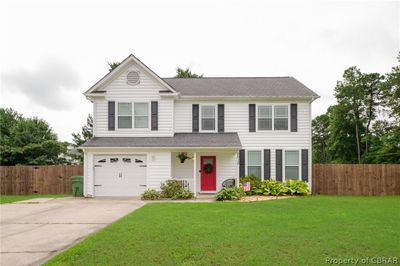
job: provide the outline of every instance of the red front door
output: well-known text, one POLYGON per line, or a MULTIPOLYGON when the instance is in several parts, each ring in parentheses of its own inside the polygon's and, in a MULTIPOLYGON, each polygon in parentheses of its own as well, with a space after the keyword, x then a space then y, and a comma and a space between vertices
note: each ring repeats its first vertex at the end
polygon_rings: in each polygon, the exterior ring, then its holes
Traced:
POLYGON ((213 191, 217 190, 216 189, 216 157, 214 156, 201 156, 201 190, 204 191, 208 190, 213 191))

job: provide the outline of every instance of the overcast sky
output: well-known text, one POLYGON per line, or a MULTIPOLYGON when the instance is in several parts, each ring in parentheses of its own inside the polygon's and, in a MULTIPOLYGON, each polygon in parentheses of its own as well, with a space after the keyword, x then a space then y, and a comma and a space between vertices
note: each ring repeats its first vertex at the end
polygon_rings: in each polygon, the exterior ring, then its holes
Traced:
POLYGON ((37 116, 48 121, 61 140, 71 141, 71 132, 79 132, 91 110, 91 103, 81 94, 108 72, 107 61, 120 61, 132 53, 163 78, 174 76, 176 67, 190 67, 195 73, 202 73, 206 76, 293 76, 322 96, 313 105, 313 117, 325 112, 329 105, 334 104, 333 89, 345 69, 354 65, 360 67, 362 71, 386 73, 396 64, 396 56, 400 48, 400 1, 331 1, 327 2, 317 1, 227 1, 151 1, 147 0, 137 1, 34 1, 2 0, 0 6, 0 21, 1 33, 0 50, 1 84, 0 106, 10 107, 28 117, 37 116))

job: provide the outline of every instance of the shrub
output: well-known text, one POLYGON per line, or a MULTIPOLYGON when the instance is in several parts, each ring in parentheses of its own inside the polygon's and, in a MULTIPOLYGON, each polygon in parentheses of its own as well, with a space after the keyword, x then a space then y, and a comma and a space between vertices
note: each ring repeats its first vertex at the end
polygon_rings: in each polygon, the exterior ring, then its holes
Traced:
POLYGON ((256 176, 252 175, 250 176, 245 176, 240 178, 240 183, 242 184, 245 182, 250 182, 250 188, 251 190, 247 192, 244 192, 248 195, 251 195, 262 194, 262 190, 260 190, 262 185, 262 182, 260 178, 256 176))
POLYGON ((161 187, 161 196, 164 198, 172 198, 183 190, 181 182, 177 180, 167 180, 166 182, 161 184, 160 189, 161 187))
POLYGON ((146 192, 145 190, 141 196, 141 199, 144 200, 156 200, 161 198, 161 193, 153 189, 147 189, 146 192))
POLYGON ((185 190, 182 186, 182 185, 181 181, 175 180, 167 180, 166 182, 161 184, 160 189, 161 187, 161 197, 164 198, 170 198, 174 200, 177 199, 189 199, 194 197, 194 193, 188 190, 185 190))
POLYGON ((242 189, 243 188, 233 187, 227 187, 223 188, 217 193, 216 198, 218 201, 233 200, 238 200, 242 198, 245 194, 242 189))
POLYGON ((177 194, 175 194, 172 198, 173 200, 180 199, 190 199, 194 197, 194 193, 188 190, 186 190, 182 188, 181 191, 177 192, 177 194))
POLYGON ((304 182, 299 180, 287 180, 284 184, 284 185, 287 189, 287 194, 294 195, 307 195, 309 191, 308 192, 308 187, 307 183, 304 182))
POLYGON ((275 180, 269 179, 262 182, 262 187, 263 195, 269 195, 276 196, 285 195, 287 192, 287 188, 280 182, 275 180))

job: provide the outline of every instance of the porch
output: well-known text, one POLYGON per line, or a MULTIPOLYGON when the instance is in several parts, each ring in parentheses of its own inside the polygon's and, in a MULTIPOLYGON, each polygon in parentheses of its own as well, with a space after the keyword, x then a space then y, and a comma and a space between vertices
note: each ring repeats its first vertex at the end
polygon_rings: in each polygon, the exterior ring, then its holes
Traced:
POLYGON ((195 193, 196 196, 201 195, 214 194, 222 188, 222 183, 229 179, 235 180, 235 184, 238 184, 239 173, 238 150, 225 150, 221 151, 211 150, 186 150, 182 151, 171 151, 171 177, 176 180, 182 181, 183 187, 195 193), (183 153, 189 158, 182 160, 180 158, 183 153))

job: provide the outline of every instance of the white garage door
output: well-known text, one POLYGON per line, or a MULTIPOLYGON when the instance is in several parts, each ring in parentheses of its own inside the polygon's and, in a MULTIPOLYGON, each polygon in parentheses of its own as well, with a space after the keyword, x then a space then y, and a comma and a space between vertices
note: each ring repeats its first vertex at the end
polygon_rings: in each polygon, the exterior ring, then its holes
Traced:
POLYGON ((146 188, 146 155, 109 155, 105 156, 94 156, 94 163, 95 169, 94 174, 94 180, 95 196, 140 196, 146 188))

